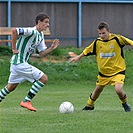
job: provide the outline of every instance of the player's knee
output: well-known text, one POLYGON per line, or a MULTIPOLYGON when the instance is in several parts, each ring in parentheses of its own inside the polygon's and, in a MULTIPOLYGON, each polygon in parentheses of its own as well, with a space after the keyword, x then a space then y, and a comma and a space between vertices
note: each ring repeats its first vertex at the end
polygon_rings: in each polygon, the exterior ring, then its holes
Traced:
POLYGON ((119 84, 118 82, 115 86, 115 90, 117 94, 121 94, 123 91, 123 84, 119 84))
POLYGON ((48 76, 44 74, 39 80, 40 81, 45 84, 46 83, 48 82, 48 76))

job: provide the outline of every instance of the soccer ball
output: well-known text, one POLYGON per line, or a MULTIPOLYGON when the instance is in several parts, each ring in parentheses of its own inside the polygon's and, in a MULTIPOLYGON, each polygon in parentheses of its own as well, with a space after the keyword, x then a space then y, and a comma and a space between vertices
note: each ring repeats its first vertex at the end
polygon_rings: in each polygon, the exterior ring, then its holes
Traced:
POLYGON ((59 107, 59 112, 65 114, 73 113, 74 111, 74 107, 72 103, 70 102, 66 102, 68 101, 61 103, 61 105, 59 107))

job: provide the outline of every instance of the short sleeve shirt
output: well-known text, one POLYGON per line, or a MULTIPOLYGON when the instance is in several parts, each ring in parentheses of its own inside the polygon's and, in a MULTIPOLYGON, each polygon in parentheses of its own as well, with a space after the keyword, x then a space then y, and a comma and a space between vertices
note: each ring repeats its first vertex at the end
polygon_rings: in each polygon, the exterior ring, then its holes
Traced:
POLYGON ((85 56, 94 54, 96 55, 97 65, 98 63, 98 68, 99 72, 103 74, 103 75, 110 76, 114 75, 118 73, 126 70, 126 67, 124 58, 123 51, 122 49, 124 45, 129 45, 133 46, 133 41, 123 36, 115 34, 110 34, 109 39, 104 41, 100 38, 99 38, 92 42, 89 46, 84 49, 83 53, 85 56))
POLYGON ((30 27, 28 28, 15 28, 17 29, 17 33, 19 36, 19 38, 16 44, 16 47, 19 52, 18 54, 14 54, 12 57, 10 62, 13 64, 18 64, 23 63, 28 61, 31 54, 37 49, 39 53, 40 52, 46 49, 48 47, 45 45, 44 36, 43 32, 37 32, 39 31, 35 28, 37 27, 30 27))

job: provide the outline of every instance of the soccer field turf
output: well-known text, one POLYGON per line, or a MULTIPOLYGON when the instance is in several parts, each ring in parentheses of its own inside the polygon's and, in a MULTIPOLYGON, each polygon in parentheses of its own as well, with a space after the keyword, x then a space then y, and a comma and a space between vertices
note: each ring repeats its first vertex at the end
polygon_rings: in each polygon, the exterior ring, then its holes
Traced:
MULTIPOLYGON (((25 97, 28 91, 29 91, 30 85, 23 84, 18 86, 18 87, 14 92, 7 96, 5 100, 0 104, 0 133, 132 133, 133 131, 133 127, 132 129, 133 123, 132 112, 128 113, 124 112, 120 102, 115 92, 113 87, 110 86, 106 87, 95 104, 95 111, 82 111, 82 109, 86 103, 87 100, 95 85, 83 84, 75 83, 71 84, 67 83, 61 85, 60 83, 55 85, 51 84, 44 86, 32 101, 33 106, 37 107, 37 112, 32 112, 20 107, 19 105, 21 100, 25 97), (64 101, 69 101, 73 103, 75 109, 73 114, 60 114, 58 109, 60 104, 64 101)), ((125 85, 125 90, 128 96, 128 100, 130 105, 132 102, 132 98, 131 91, 132 85, 125 85)), ((0 86, 0 88, 2 87, 4 86, 0 86)))

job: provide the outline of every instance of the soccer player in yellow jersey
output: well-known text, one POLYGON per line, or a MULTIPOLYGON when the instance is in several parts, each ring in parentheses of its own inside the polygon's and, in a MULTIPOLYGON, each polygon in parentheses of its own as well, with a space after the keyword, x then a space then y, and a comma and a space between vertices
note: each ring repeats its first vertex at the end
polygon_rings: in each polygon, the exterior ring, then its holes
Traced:
POLYGON ((126 67, 122 49, 125 45, 129 45, 133 46, 133 41, 123 36, 115 34, 110 33, 109 25, 105 22, 100 22, 98 26, 98 30, 99 38, 98 38, 92 42, 89 46, 85 48, 81 54, 72 58, 70 58, 69 62, 75 62, 82 58, 82 57, 90 55, 96 55, 96 58, 98 66, 99 73, 98 75, 98 79, 96 83, 96 86, 94 90, 90 96, 87 102, 87 105, 81 110, 94 110, 94 103, 97 99, 102 91, 103 91, 104 87, 110 84, 113 85, 118 96, 121 101, 123 107, 126 112, 130 112, 131 111, 131 107, 130 106, 127 102, 127 96, 124 91, 123 88, 123 87, 125 76, 126 67))

